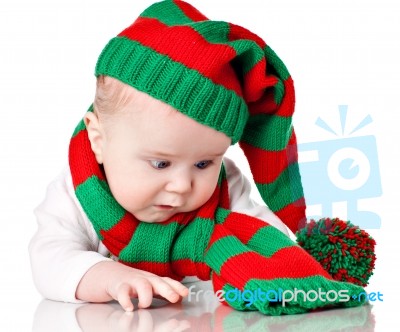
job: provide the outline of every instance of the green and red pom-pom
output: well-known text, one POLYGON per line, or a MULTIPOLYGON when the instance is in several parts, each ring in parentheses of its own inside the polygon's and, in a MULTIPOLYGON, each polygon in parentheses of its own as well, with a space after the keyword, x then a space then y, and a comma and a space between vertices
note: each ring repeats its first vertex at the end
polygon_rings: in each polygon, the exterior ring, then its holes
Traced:
POLYGON ((373 272, 376 257, 374 251, 375 241, 368 233, 349 222, 343 221, 337 218, 333 219, 326 218, 318 221, 311 220, 305 227, 296 233, 297 237, 297 242, 318 261, 331 276, 336 280, 350 282, 359 285, 366 286, 373 272))

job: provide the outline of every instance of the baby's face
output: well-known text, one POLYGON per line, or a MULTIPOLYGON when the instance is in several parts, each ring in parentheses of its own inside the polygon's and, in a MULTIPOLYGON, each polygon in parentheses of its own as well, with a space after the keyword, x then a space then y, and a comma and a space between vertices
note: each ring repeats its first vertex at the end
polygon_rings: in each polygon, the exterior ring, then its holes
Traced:
POLYGON ((132 102, 125 106, 124 110, 108 119, 104 123, 100 122, 102 137, 95 143, 101 147, 96 155, 98 160, 103 164, 106 176, 111 192, 119 204, 138 219, 147 222, 164 222, 176 213, 193 211, 203 205, 211 196, 217 183, 223 156, 232 141, 226 135, 206 126, 200 124, 177 111, 168 105, 145 94, 132 89, 135 94, 132 102))

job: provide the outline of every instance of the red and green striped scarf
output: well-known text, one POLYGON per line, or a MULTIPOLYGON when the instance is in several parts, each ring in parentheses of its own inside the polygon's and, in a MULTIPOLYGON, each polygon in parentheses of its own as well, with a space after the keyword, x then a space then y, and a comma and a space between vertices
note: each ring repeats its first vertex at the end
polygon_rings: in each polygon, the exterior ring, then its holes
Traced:
POLYGON ((90 145, 85 125, 82 121, 77 127, 71 140, 69 156, 71 172, 76 195, 101 241, 120 262, 129 266, 151 272, 161 276, 168 276, 179 280, 186 276, 196 276, 203 280, 211 279, 215 291, 223 290, 226 296, 229 291, 244 294, 265 294, 250 304, 246 297, 226 298, 226 303, 239 310, 257 310, 265 314, 274 315, 300 313, 322 307, 339 306, 346 307, 357 306, 363 303, 351 298, 364 291, 362 287, 349 283, 336 281, 322 268, 320 264, 303 249, 280 231, 262 220, 246 215, 230 211, 230 203, 226 175, 223 166, 215 190, 210 200, 195 212, 176 214, 163 223, 148 223, 139 221, 120 206, 111 194, 102 168, 96 161, 90 145), (281 294, 286 291, 293 291, 297 290, 305 292, 309 298, 298 293, 297 300, 283 301, 270 294, 281 294), (345 301, 338 294, 347 294, 349 298, 345 301), (322 294, 322 299, 316 299, 314 294, 322 294), (330 300, 326 299, 327 293, 330 300))

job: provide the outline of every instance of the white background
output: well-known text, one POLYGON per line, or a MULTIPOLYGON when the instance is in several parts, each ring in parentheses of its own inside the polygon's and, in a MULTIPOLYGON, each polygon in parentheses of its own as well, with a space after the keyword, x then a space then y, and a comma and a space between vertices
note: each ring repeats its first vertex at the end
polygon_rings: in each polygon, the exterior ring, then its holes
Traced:
MULTIPOLYGON (((43 198, 46 186, 67 162, 67 148, 73 129, 91 102, 94 94, 94 68, 97 57, 106 42, 131 23, 152 1, 108 1, 100 0, 92 1, 2 0, 0 6, 0 189, 1 254, 0 295, 7 308, 0 311, 0 325, 5 325, 4 331, 30 331, 35 310, 41 299, 31 279, 27 245, 36 228, 33 210, 43 198)), ((399 265, 397 250, 399 223, 398 201, 399 175, 399 140, 400 42, 400 8, 395 1, 386 0, 342 1, 253 0, 241 1, 191 0, 208 18, 228 21, 245 26, 261 36, 285 62, 295 81, 297 104, 294 120, 299 142, 311 142, 333 138, 329 134, 313 124, 319 116, 336 129, 340 128, 337 109, 340 104, 349 105, 348 126, 354 126, 370 113, 374 121, 356 135, 374 135, 377 141, 383 192, 382 196, 370 202, 370 208, 382 217, 382 228, 369 231, 378 241, 376 271, 367 290, 384 292, 384 302, 374 304, 377 331, 389 330, 396 323, 394 297, 399 294, 396 273, 392 268, 399 265)), ((229 152, 246 169, 246 162, 240 159, 240 152, 234 149, 229 152)))

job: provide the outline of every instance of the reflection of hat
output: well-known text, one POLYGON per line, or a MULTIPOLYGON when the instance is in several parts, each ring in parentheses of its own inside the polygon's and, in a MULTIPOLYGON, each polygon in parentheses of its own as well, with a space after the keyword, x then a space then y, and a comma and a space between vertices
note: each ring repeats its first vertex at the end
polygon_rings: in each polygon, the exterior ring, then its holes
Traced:
POLYGON ((262 197, 267 204, 294 233, 305 224, 305 207, 302 187, 297 160, 296 139, 292 125, 292 117, 295 102, 293 82, 284 64, 274 52, 261 38, 244 28, 230 23, 210 20, 189 4, 183 1, 163 1, 154 4, 145 10, 136 21, 108 43, 99 57, 96 68, 96 75, 105 75, 113 77, 170 105, 198 122, 224 133, 232 139, 232 144, 239 143, 247 158, 256 184, 262 197))

